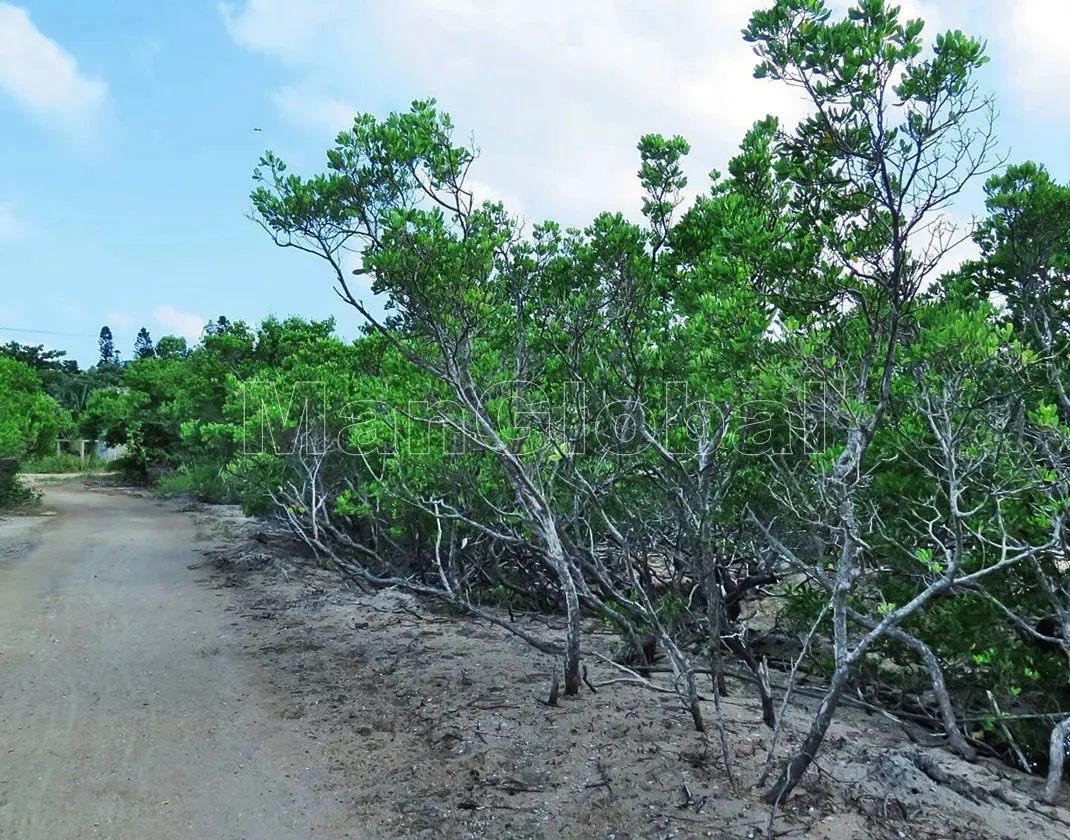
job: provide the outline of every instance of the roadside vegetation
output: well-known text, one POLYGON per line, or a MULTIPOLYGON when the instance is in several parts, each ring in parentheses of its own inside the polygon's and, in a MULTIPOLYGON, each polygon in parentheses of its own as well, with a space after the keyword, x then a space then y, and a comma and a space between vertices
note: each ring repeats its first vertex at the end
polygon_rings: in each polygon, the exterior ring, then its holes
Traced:
POLYGON ((33 502, 37 495, 20 479, 19 471, 25 458, 43 454, 53 449, 58 435, 72 424, 70 413, 64 410, 60 404, 46 393, 43 382, 33 367, 6 354, 0 356, 0 507, 17 507, 33 502))
POLYGON ((72 474, 89 472, 98 469, 102 466, 92 455, 88 454, 85 458, 67 453, 47 455, 26 460, 21 464, 21 471, 26 474, 72 474))
POLYGON ((278 518, 342 580, 407 588, 513 631, 548 656, 548 702, 585 692, 584 619, 595 617, 621 635, 620 663, 638 681, 668 671, 684 717, 719 744, 719 703, 730 675, 746 677, 765 726, 776 731, 800 676, 825 686, 807 736, 796 744, 775 737, 760 784, 769 803, 781 803, 809 770, 838 707, 849 697, 931 730, 964 758, 986 753, 1049 779, 1045 799, 1057 797, 1070 726, 1070 186, 1056 182, 1040 163, 1007 163, 996 152, 994 107, 976 81, 986 61, 982 42, 955 31, 923 39, 923 27, 880 0, 861 0, 840 20, 816 0, 779 0, 753 16, 745 36, 759 55, 758 75, 807 97, 811 115, 793 127, 772 116, 754 125, 696 202, 684 205, 686 139, 648 134, 637 145, 644 222, 608 210, 580 230, 545 221, 527 226, 500 204, 476 204, 465 182, 478 157, 433 99, 385 117, 361 114, 328 151, 325 171, 303 178, 267 151, 254 172, 253 217, 277 245, 306 251, 367 326, 357 341, 342 341, 332 320, 213 321, 197 344, 141 336, 131 361, 122 362, 102 330, 100 362, 86 373, 41 349, 7 345, 0 360, 0 452, 19 460, 52 453, 61 432, 126 446, 125 477, 278 518), (952 226, 948 212, 971 181, 984 185, 987 214, 972 231, 952 226), (510 619, 516 611, 558 616, 561 632, 536 637, 510 619), (948 250, 971 235, 981 257, 942 274, 948 250), (388 316, 379 319, 364 298, 369 287, 389 301, 388 316))

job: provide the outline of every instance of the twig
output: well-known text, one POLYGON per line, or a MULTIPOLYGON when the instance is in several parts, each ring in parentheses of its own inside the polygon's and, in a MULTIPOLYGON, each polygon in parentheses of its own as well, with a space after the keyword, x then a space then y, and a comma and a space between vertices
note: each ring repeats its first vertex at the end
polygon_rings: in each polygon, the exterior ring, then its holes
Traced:
MULTIPOLYGON (((671 694, 678 694, 675 690, 658 686, 643 677, 639 673, 596 652, 592 652, 592 655, 628 675, 630 678, 621 678, 593 684, 599 688, 617 684, 626 684, 637 685, 658 693, 671 694)), ((707 701, 711 699, 698 694, 700 700, 707 701)))
POLYGON ((588 669, 585 663, 582 667, 582 677, 583 681, 591 691, 593 693, 597 693, 598 691, 596 687, 592 684, 588 677, 588 669))
POLYGON ((657 693, 676 695, 676 691, 655 685, 646 680, 631 678, 618 678, 594 684, 600 688, 615 685, 633 685, 646 688, 657 693))
POLYGON ((1004 736, 1007 740, 1013 751, 1017 759, 1022 770, 1027 774, 1032 775, 1032 768, 1013 736, 1002 717, 1002 713, 994 696, 990 690, 986 690, 986 694, 995 713, 997 721, 1004 736))
POLYGON ((596 767, 601 778, 600 782, 590 782, 584 785, 586 789, 595 789, 605 787, 612 797, 613 793, 609 776, 600 758, 596 758, 596 767))

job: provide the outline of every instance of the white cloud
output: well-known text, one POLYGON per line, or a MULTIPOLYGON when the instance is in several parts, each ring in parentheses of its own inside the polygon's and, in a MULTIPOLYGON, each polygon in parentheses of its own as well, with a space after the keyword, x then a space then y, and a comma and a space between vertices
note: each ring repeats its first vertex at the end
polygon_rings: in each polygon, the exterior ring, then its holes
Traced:
POLYGON ((200 337, 203 329, 207 322, 206 318, 196 314, 183 312, 170 305, 164 305, 154 308, 153 313, 157 322, 163 327, 165 332, 186 338, 191 341, 197 341, 200 337))
POLYGON ((944 223, 948 226, 945 232, 943 246, 931 244, 924 232, 919 233, 914 244, 920 254, 938 253, 943 247, 947 248, 927 278, 927 282, 936 281, 942 276, 959 268, 965 261, 978 259, 981 255, 980 248, 972 238, 973 220, 963 218, 952 213, 944 215, 944 223))
MULTIPOLYGON (((779 83, 753 79, 756 58, 741 34, 754 8, 768 3, 733 0, 676 0, 669 15, 660 6, 626 0, 544 0, 393 0, 389 3, 359 4, 344 0, 235 0, 220 6, 227 31, 241 47, 275 58, 292 73, 287 85, 274 93, 276 105, 290 121, 331 133, 350 122, 354 109, 384 113, 431 95, 454 117, 460 140, 473 134, 482 156, 472 170, 473 186, 479 194, 503 198, 514 213, 583 225, 604 208, 639 214, 637 142, 644 133, 683 134, 694 150, 686 162, 691 194, 706 190, 708 171, 723 168, 752 122, 772 112, 789 125, 806 112, 798 93, 779 83)), ((925 20, 925 42, 952 28, 991 39, 993 60, 980 81, 990 89, 1002 74, 1036 106, 1061 107, 1070 84, 1070 51, 1062 47, 1062 33, 1070 22, 1070 5, 1061 0, 897 0, 905 17, 925 20)), ((837 14, 853 2, 831 0, 837 14)))
POLYGON ((524 206, 524 202, 517 196, 510 192, 502 190, 487 184, 477 178, 468 178, 466 182, 466 189, 472 193, 473 204, 479 205, 486 201, 503 204, 508 212, 515 216, 524 216, 526 212, 524 206))
POLYGON ((637 141, 644 133, 682 134, 692 142, 694 160, 688 167, 695 187, 705 189, 708 170, 723 167, 752 121, 772 112, 792 120, 803 112, 799 97, 786 87, 753 79, 754 54, 740 34, 750 15, 750 4, 680 0, 669 15, 650 5, 602 0, 551 0, 538 4, 514 0, 397 0, 388 4, 353 4, 340 0, 306 3, 295 0, 249 0, 239 9, 230 3, 222 6, 225 26, 237 44, 275 57, 294 71, 294 85, 275 94, 279 108, 293 120, 333 126, 351 117, 348 101, 365 110, 381 111, 383 87, 401 96, 389 104, 399 108, 412 99, 433 96, 455 119, 461 140, 472 133, 484 153, 472 172, 484 193, 516 196, 528 213, 582 225, 603 208, 639 212, 637 141))
POLYGON ((5 92, 41 118, 59 125, 77 135, 85 135, 107 99, 107 86, 103 81, 87 78, 80 73, 76 59, 54 41, 37 29, 26 10, 7 2, 0 2, 0 91, 5 92))
POLYGON ((252 50, 271 55, 292 64, 303 65, 316 50, 319 43, 328 39, 337 26, 353 19, 353 5, 341 0, 319 0, 313 4, 298 0, 247 0, 242 12, 236 15, 234 3, 223 2, 218 4, 227 30, 236 42, 252 50))
MULTIPOLYGON (((995 0, 897 0, 907 18, 921 17, 927 24, 922 36, 930 41, 937 33, 958 29, 988 42, 988 55, 993 61, 981 72, 981 86, 990 90, 1001 83, 1008 85, 1007 93, 1028 110, 1047 117, 1070 118, 1066 93, 1070 85, 1070 52, 1065 45, 1065 33, 1070 27, 1070 5, 1063 0, 1014 0, 1010 2, 995 0)), ((847 0, 837 0, 831 5, 839 11, 848 6, 847 0)))
MULTIPOLYGON (((982 7, 991 0, 898 0, 893 4, 901 7, 901 20, 921 19, 926 23, 921 37, 928 43, 939 33, 952 29, 961 29, 969 34, 974 34, 966 24, 966 20, 978 7, 982 7)), ((828 4, 836 14, 842 14, 856 3, 851 0, 833 0, 828 4)))
POLYGON ((1066 33, 1070 26, 1070 6, 1063 0, 1017 0, 1004 6, 1007 57, 1012 79, 1024 103, 1032 110, 1048 113, 1057 112, 1067 115, 1066 93, 1070 83, 1070 51, 1066 46, 1066 33))
POLYGON ((25 231, 25 227, 16 216, 12 207, 8 204, 0 204, 0 242, 21 236, 25 231))
POLYGON ((306 87, 290 86, 277 91, 273 97, 275 103, 285 118, 292 122, 325 134, 333 138, 341 130, 351 127, 358 109, 343 101, 328 96, 324 96, 306 87))

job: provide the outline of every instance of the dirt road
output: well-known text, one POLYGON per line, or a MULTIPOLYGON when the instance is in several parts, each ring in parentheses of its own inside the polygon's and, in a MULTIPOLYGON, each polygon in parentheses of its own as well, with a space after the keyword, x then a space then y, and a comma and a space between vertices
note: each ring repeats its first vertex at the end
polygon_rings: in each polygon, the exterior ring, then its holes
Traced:
POLYGON ((171 840, 271 840, 360 837, 336 802, 322 793, 327 768, 298 721, 283 720, 270 712, 263 666, 242 653, 227 595, 199 583, 193 523, 150 500, 110 491, 95 492, 70 483, 48 488, 45 507, 57 515, 0 521, 0 838, 16 840, 171 840))

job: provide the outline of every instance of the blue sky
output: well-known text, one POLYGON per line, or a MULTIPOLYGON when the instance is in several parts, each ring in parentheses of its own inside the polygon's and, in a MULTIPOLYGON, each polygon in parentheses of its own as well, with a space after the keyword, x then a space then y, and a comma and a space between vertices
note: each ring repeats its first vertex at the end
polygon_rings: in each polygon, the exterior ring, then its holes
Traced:
MULTIPOLYGON (((246 215, 253 167, 264 148, 272 148, 300 172, 319 168, 332 137, 358 110, 384 114, 418 97, 436 96, 464 132, 473 131, 484 155, 473 171, 477 195, 502 199, 519 213, 581 224, 603 208, 637 210, 635 141, 644 132, 683 133, 692 143, 691 184, 704 188, 704 172, 724 165, 748 124, 768 112, 790 117, 800 112, 791 93, 749 77, 754 58, 738 34, 757 0, 684 0, 658 5, 622 0, 521 2, 514 0, 237 0, 233 3, 37 0, 0 1, 0 329, 0 338, 64 348, 86 366, 96 360, 96 332, 107 322, 127 356, 138 328, 196 336, 205 320, 221 314, 254 322, 271 313, 338 318, 344 334, 355 335, 356 317, 335 299, 328 272, 312 257, 276 248, 246 215)), ((1037 158, 1063 180, 1070 179, 1064 140, 1070 121, 1070 53, 1061 43, 1070 15, 1063 1, 913 0, 902 5, 939 29, 960 28, 988 38, 993 59, 982 80, 998 98, 1000 147, 1015 160, 1037 158)), ((980 210, 976 189, 953 212, 963 221, 980 210)))

